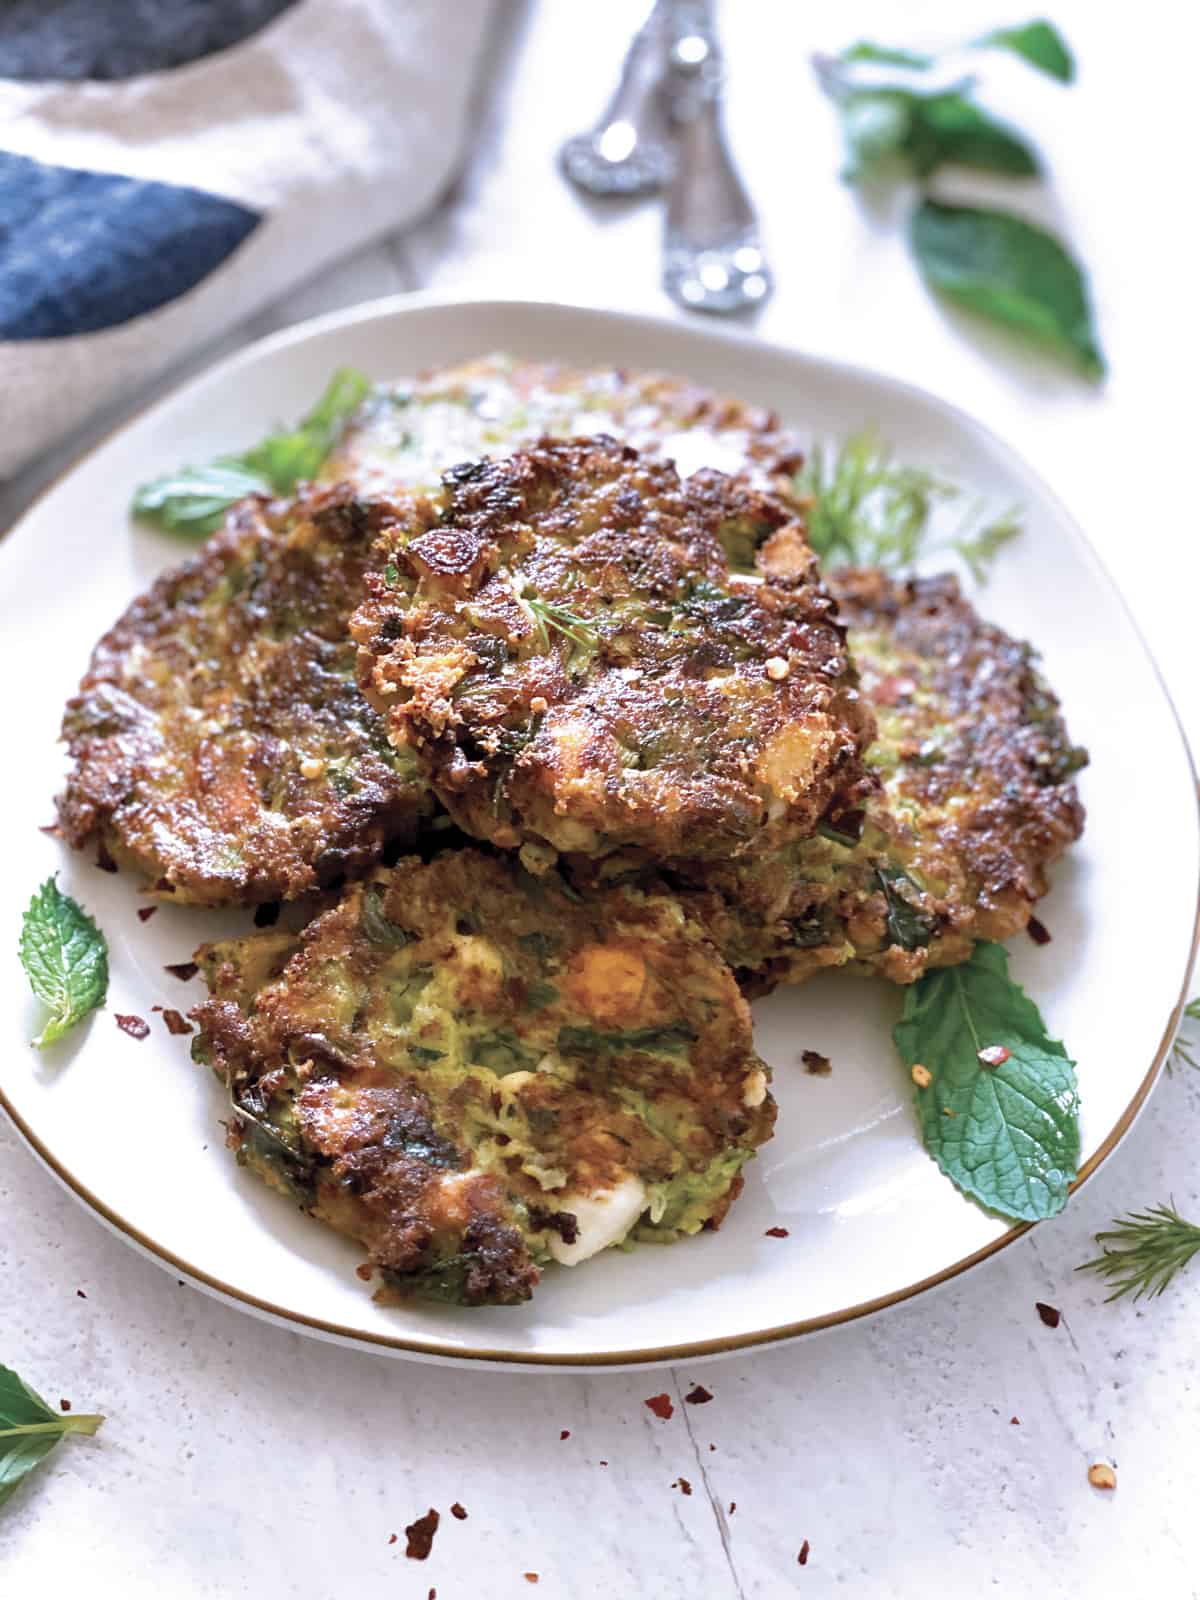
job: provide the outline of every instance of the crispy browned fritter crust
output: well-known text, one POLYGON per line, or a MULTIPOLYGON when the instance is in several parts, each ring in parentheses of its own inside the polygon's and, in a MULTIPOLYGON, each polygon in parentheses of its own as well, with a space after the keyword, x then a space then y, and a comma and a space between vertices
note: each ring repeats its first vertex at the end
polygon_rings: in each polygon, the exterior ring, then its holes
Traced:
POLYGON ((557 1247, 576 1243, 579 1209, 623 1186, 636 1192, 624 1226, 665 1240, 719 1223, 741 1186, 740 1167, 772 1132, 775 1111, 764 1066, 753 1050, 749 1011, 729 970, 674 898, 621 885, 581 902, 553 873, 535 880, 514 863, 467 848, 423 862, 410 858, 347 889, 339 903, 296 935, 271 932, 198 950, 212 997, 192 1013, 201 1027, 197 1049, 231 1089, 230 1142, 242 1160, 320 1219, 358 1241, 392 1290, 483 1304, 525 1300, 557 1247))
POLYGON ((75 847, 97 839, 117 861, 147 873, 157 891, 184 903, 219 904, 293 898, 374 864, 389 837, 409 835, 432 801, 412 762, 388 743, 380 719, 358 692, 347 618, 358 599, 372 541, 398 513, 390 501, 362 502, 345 486, 313 491, 294 502, 244 501, 195 557, 157 581, 98 644, 77 695, 68 705, 62 730, 75 764, 58 805, 63 832, 75 847))
POLYGON ((800 981, 829 966, 878 972, 896 982, 911 982, 928 968, 967 960, 976 939, 1004 940, 1024 928, 1048 886, 1046 869, 1083 831, 1084 811, 1071 776, 1086 762, 1086 753, 1071 743, 1056 698, 1038 671, 1033 649, 978 616, 952 576, 901 581, 874 570, 841 570, 829 575, 863 686, 876 715, 879 737, 867 756, 882 780, 882 791, 865 804, 858 843, 826 837, 803 842, 761 862, 716 867, 689 875, 686 902, 704 919, 715 942, 753 988, 800 981))
POLYGON ((632 847, 660 857, 741 857, 812 832, 826 808, 862 783, 860 754, 873 729, 854 686, 843 634, 799 524, 780 502, 720 473, 701 471, 682 483, 673 467, 606 437, 542 443, 450 471, 439 516, 384 532, 352 630, 360 646, 360 680, 401 746, 414 749, 438 796, 465 831, 508 848, 526 843, 597 855, 632 847), (750 578, 761 553, 769 581, 750 578))

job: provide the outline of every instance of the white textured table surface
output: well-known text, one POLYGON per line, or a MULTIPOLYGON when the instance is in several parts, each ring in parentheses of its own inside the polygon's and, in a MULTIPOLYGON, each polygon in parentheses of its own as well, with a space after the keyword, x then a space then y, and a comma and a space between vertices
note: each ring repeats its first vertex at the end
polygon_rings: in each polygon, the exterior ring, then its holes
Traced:
MULTIPOLYGON (((1200 1416, 1200 1265, 1155 1304, 1105 1306, 1095 1284, 1071 1272, 1114 1212, 1169 1197, 1200 1218, 1200 1078, 1185 1068, 1163 1081, 1135 1131, 1066 1213, 951 1287, 883 1317, 792 1346, 690 1371, 586 1377, 448 1371, 344 1352, 255 1322, 183 1286, 109 1236, 40 1170, 7 1127, 0 1127, 2 1359, 48 1393, 110 1416, 95 1443, 67 1445, 0 1515, 0 1571, 6 1596, 85 1592, 95 1600, 217 1596, 517 1597, 854 1595, 858 1597, 1200 1595, 1200 1540, 1191 1470, 1200 1416), (427 1563, 405 1560, 403 1526, 434 1505, 444 1520, 427 1563), (1090 1490, 1085 1469, 1101 1453, 1118 1463, 1116 1495, 1090 1490), (677 1401, 674 1418, 660 1422, 642 1402, 665 1387, 677 1401), (704 1407, 680 1403, 697 1375, 715 1395, 704 1407), (1036 1300, 1063 1308, 1057 1331, 1038 1321, 1036 1300)), ((809 5, 733 0, 725 6, 733 137, 763 212, 780 289, 759 321, 763 334, 911 377, 975 412, 1031 459, 1085 525, 1149 635, 1194 743, 1200 737, 1192 380, 1198 360, 1192 172, 1195 30, 1167 0, 1128 9, 1059 0, 1054 11, 1080 56, 1080 82, 1067 92, 1012 66, 996 83, 1050 153, 1057 181, 1052 207, 1090 264, 1112 379, 1097 392, 945 316, 921 291, 896 228, 840 187, 834 121, 806 75, 805 52, 867 35, 909 43, 973 35, 1008 18, 984 3, 809 5)), ((667 310, 656 286, 657 211, 650 205, 600 219, 555 176, 553 149, 601 103, 638 6, 506 1, 481 97, 479 151, 440 211, 413 234, 372 247, 189 365, 313 313, 413 286, 540 294, 667 310)), ((59 464, 49 461, 0 493, 0 526, 59 464)), ((1147 830, 1128 844, 1170 867, 1170 844, 1147 830)), ((1151 937, 1133 908, 1116 937, 1151 937)), ((1109 994, 1097 1006, 1135 1005, 1137 994, 1109 994)))

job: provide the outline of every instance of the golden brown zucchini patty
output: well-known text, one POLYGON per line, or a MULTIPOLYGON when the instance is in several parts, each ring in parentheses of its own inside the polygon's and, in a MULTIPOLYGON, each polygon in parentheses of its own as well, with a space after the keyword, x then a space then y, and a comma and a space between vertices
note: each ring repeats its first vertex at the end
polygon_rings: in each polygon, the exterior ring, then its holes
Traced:
POLYGON ((1086 752, 1070 743, 1056 698, 1036 668, 1033 649, 979 618, 951 576, 899 582, 875 570, 842 570, 829 576, 867 697, 878 721, 878 739, 866 757, 883 782, 882 793, 865 803, 859 840, 826 836, 796 844, 772 859, 691 873, 689 905, 702 916, 727 960, 759 985, 802 980, 824 967, 845 965, 909 983, 927 968, 966 960, 976 939, 1003 940, 1025 927, 1047 886, 1046 867, 1083 833, 1084 812, 1071 776, 1086 763, 1086 752))
POLYGON ((450 470, 439 513, 384 529, 353 632, 360 645, 360 680, 400 747, 414 750, 440 799, 466 832, 508 848, 523 844, 598 855, 633 846, 657 857, 741 858, 811 833, 829 805, 857 795, 872 724, 855 689, 842 633, 800 526, 780 502, 716 472, 700 471, 682 483, 672 466, 605 437, 552 442, 450 470), (761 554, 771 581, 750 577, 761 554))
POLYGON ((271 932, 199 950, 212 997, 193 1013, 201 1028, 197 1050, 228 1084, 235 1109, 228 1140, 243 1160, 325 1222, 358 1241, 391 1290, 483 1304, 527 1300, 546 1261, 571 1263, 630 1236, 667 1241, 718 1224, 741 1186, 740 1167, 771 1134, 774 1117, 767 1070, 753 1050, 749 1012, 731 973, 674 898, 622 886, 583 900, 552 873, 536 880, 512 861, 463 849, 423 863, 410 859, 347 890, 340 903, 295 936, 271 932))
POLYGON ((116 860, 149 874, 158 892, 192 903, 258 902, 298 896, 377 860, 387 838, 410 835, 432 802, 410 756, 389 744, 380 719, 357 690, 348 618, 357 601, 372 541, 397 512, 388 501, 362 502, 346 487, 314 490, 294 503, 245 500, 195 557, 157 581, 98 644, 77 695, 67 707, 62 731, 75 764, 58 805, 63 832, 74 846, 97 838, 116 860))

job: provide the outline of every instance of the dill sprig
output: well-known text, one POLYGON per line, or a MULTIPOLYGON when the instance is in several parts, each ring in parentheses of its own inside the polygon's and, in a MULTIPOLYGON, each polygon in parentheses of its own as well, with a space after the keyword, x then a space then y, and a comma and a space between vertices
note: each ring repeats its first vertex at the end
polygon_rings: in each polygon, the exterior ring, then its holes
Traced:
POLYGON ((964 500, 962 489, 927 469, 896 462, 889 447, 870 429, 852 435, 831 452, 816 443, 794 481, 796 492, 811 501, 808 517, 808 541, 821 559, 831 565, 877 566, 896 573, 910 568, 921 558, 947 553, 957 554, 978 584, 986 581, 988 568, 1001 548, 1022 530, 1021 516, 1016 509, 992 516, 983 501, 965 501, 957 529, 947 537, 934 538, 932 525, 939 509, 964 500))
POLYGON ((1135 1300, 1159 1295, 1200 1250, 1200 1227, 1180 1216, 1172 1205, 1157 1205, 1147 1211, 1130 1213, 1116 1220, 1111 1228, 1095 1235, 1096 1243, 1102 1247, 1099 1256, 1080 1265, 1076 1270, 1097 1272, 1113 1289, 1106 1299, 1112 1301, 1130 1293, 1135 1300))
POLYGON ((540 634, 544 648, 549 648, 549 628, 553 628, 581 648, 592 648, 597 642, 598 636, 594 627, 567 607, 535 597, 523 596, 523 601, 532 613, 540 634))
POLYGON ((1195 1053, 1197 1047, 1193 1040, 1184 1037, 1184 1023, 1200 1021, 1200 996, 1196 996, 1184 1007, 1179 1028, 1171 1048, 1168 1064, 1168 1072, 1176 1065, 1185 1064, 1194 1070, 1200 1070, 1200 1066, 1195 1053))

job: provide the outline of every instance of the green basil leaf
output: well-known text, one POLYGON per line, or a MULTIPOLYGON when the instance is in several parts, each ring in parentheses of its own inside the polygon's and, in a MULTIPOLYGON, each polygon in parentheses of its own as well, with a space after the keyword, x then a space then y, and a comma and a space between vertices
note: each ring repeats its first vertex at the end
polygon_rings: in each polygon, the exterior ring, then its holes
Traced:
POLYGON ((40 1048, 59 1039, 86 1015, 104 1002, 108 983, 107 942, 92 918, 69 896, 59 891, 54 878, 49 878, 34 895, 23 917, 18 953, 34 994, 50 1009, 50 1016, 33 1043, 40 1048))
POLYGON ((1101 377, 1106 369, 1092 320, 1085 277, 1080 267, 1051 235, 1014 216, 989 210, 949 206, 926 199, 915 211, 910 227, 910 243, 926 284, 955 303, 1032 337, 1074 361, 1088 376, 1101 377))
POLYGON ((885 924, 890 944, 908 952, 928 946, 935 930, 935 922, 909 900, 904 892, 906 887, 916 896, 920 894, 913 880, 901 869, 890 866, 881 866, 875 874, 878 885, 885 897, 887 905, 885 924))
POLYGON ((142 486, 135 493, 131 508, 134 517, 168 531, 203 536, 219 527, 228 508, 247 495, 269 492, 271 486, 261 475, 250 471, 237 458, 220 458, 206 466, 182 468, 142 486))
POLYGON ((291 494, 300 482, 315 477, 337 443, 347 423, 370 391, 370 381, 360 372, 346 367, 335 372, 316 406, 293 430, 280 429, 238 456, 223 456, 207 466, 182 468, 137 489, 131 507, 133 516, 167 531, 203 536, 217 529, 228 509, 250 493, 291 494))
POLYGON ((67 1433, 94 1434, 104 1420, 101 1416, 56 1412, 11 1369, 0 1365, 0 1505, 6 1501, 30 1472, 47 1456, 67 1433))
POLYGON ((999 48, 1011 51, 1039 70, 1065 83, 1073 81, 1075 74, 1075 63, 1069 47, 1057 29, 1047 20, 1039 19, 1020 26, 998 29, 975 41, 975 48, 999 48))
POLYGON ((986 1207, 1014 1220, 1040 1220, 1062 1210, 1079 1161, 1078 1094, 1073 1064, 1060 1042, 1050 1038, 1036 1006, 1008 974, 1008 955, 1000 945, 981 942, 965 965, 929 972, 906 991, 903 1017, 893 1030, 896 1045, 907 1066, 923 1065, 933 1080, 915 1093, 917 1112, 928 1151, 957 1186, 986 1207), (998 1045, 1009 1054, 997 1065, 985 1065, 978 1052, 998 1045))

